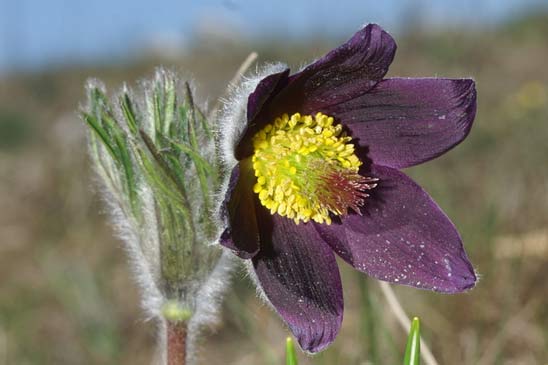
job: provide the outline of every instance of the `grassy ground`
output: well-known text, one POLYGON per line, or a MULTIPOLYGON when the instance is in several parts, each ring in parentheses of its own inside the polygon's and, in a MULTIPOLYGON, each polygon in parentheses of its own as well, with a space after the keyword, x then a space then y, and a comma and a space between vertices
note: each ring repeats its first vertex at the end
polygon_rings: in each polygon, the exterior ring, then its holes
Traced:
MULTIPOLYGON (((131 65, 90 68, 64 68, 41 73, 16 75, 0 80, 0 278, 0 364, 148 364, 154 352, 155 324, 145 322, 139 308, 137 291, 130 278, 123 250, 107 223, 97 196, 93 194, 93 179, 86 156, 84 128, 75 111, 83 98, 83 83, 90 74, 102 79, 113 89, 126 80, 135 80, 152 74, 153 65, 160 63, 193 74, 202 96, 209 95, 212 102, 224 89, 226 83, 247 53, 257 49, 263 61, 286 60, 295 66, 322 54, 338 42, 316 42, 304 45, 278 43, 261 47, 206 41, 193 54, 174 60, 146 59, 131 65)), ((483 278, 476 289, 464 295, 446 296, 400 287, 395 288, 409 314, 421 316, 425 336, 441 364, 544 364, 548 358, 548 314, 547 308, 548 276, 548 67, 548 18, 540 16, 519 21, 490 31, 446 30, 435 32, 411 31, 397 38, 399 50, 388 76, 472 76, 477 80, 479 109, 471 135, 461 146, 431 163, 407 171, 430 192, 459 227, 470 257, 483 278)), ((345 318, 340 336, 329 350, 313 358, 303 356, 302 364, 399 364, 405 341, 381 296, 376 282, 356 273, 341 263, 345 290, 345 318)), ((201 364, 281 364, 285 331, 276 317, 254 297, 254 290, 242 274, 237 274, 234 288, 226 299, 222 324, 204 340, 201 364)))

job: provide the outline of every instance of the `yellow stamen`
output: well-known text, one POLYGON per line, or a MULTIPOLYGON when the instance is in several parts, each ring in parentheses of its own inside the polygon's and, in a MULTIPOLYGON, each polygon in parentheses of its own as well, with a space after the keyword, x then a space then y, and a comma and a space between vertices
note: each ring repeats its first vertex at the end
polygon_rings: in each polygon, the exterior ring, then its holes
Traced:
POLYGON ((331 224, 330 214, 339 215, 345 214, 348 208, 358 209, 367 195, 362 191, 375 186, 367 184, 375 180, 361 177, 357 172, 362 163, 356 155, 354 146, 351 142, 351 137, 345 135, 340 124, 335 125, 332 117, 319 113, 313 116, 296 113, 291 116, 284 114, 255 134, 252 140, 254 149, 252 164, 257 181, 253 188, 261 203, 273 214, 277 214, 293 219, 297 224, 301 221, 306 222, 313 220, 319 223, 331 224))

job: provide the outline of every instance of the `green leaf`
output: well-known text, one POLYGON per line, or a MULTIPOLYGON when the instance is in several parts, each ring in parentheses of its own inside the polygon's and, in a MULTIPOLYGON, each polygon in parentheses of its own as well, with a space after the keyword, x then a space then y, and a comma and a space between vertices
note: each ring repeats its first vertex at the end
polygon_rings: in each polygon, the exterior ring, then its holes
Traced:
POLYGON ((137 193, 137 181, 125 131, 120 126, 118 122, 112 115, 110 106, 106 97, 102 91, 97 88, 92 88, 89 93, 90 102, 92 113, 84 113, 83 117, 88 126, 94 131, 117 165, 123 170, 128 197, 134 213, 138 215, 138 209, 139 203, 137 193))
POLYGON ((170 200, 170 204, 175 208, 177 208, 185 217, 187 213, 185 202, 179 194, 177 189, 171 180, 153 161, 154 160, 148 158, 144 151, 139 149, 138 151, 143 170, 149 182, 149 184, 157 194, 161 195, 170 200))
POLYGON ((298 363, 295 349, 293 341, 291 337, 287 337, 286 342, 286 365, 298 365, 298 363))
POLYGON ((210 127, 208 123, 208 121, 202 110, 197 106, 195 106, 195 109, 197 116, 201 122, 201 125, 207 138, 213 138, 213 134, 210 127))
POLYGON ((138 203, 136 179, 134 172, 133 162, 131 157, 131 153, 129 149, 127 136, 123 129, 119 125, 117 121, 105 110, 102 114, 103 126, 108 127, 115 144, 116 148, 114 149, 118 157, 118 161, 121 165, 124 171, 130 202, 135 214, 138 214, 138 203))
POLYGON ((142 128, 139 132, 142 139, 145 145, 149 152, 156 162, 157 166, 159 166, 161 171, 168 177, 178 190, 180 194, 185 206, 190 210, 190 207, 187 202, 188 202, 186 189, 182 181, 179 180, 173 170, 171 169, 169 164, 159 152, 154 143, 152 139, 142 128))
POLYGON ((111 155, 113 159, 117 160, 117 156, 111 143, 109 136, 97 120, 96 118, 89 114, 83 112, 83 118, 90 128, 93 130, 103 143, 107 150, 111 155))
POLYGON ((192 159, 193 163, 198 167, 202 168, 210 175, 214 174, 214 171, 210 163, 204 159, 199 153, 193 150, 189 147, 183 144, 177 143, 173 141, 169 141, 172 143, 172 147, 179 152, 185 154, 192 159))
POLYGON ((164 115, 164 122, 163 131, 162 131, 164 135, 169 135, 170 128, 173 122, 176 109, 176 98, 173 79, 166 77, 165 83, 164 88, 165 86, 165 92, 164 115))
POLYGON ((127 124, 131 132, 134 136, 138 136, 138 127, 133 107, 130 99, 128 94, 124 93, 120 100, 120 105, 123 113, 126 119, 127 124))
MULTIPOLYGON (((195 166, 199 181, 203 196, 206 214, 205 219, 208 223, 206 225, 208 230, 211 235, 215 231, 209 218, 210 210, 211 209, 210 194, 207 176, 206 165, 210 165, 201 163, 198 159, 192 158, 195 166)), ((198 156, 200 149, 196 133, 196 117, 195 106, 191 90, 189 84, 185 81, 185 101, 189 108, 188 119, 188 124, 189 138, 191 150, 195 151, 198 156)))
POLYGON ((155 84, 153 95, 152 94, 153 112, 154 124, 156 128, 156 134, 163 131, 164 121, 164 115, 162 112, 162 99, 163 93, 161 93, 160 86, 155 84))
POLYGON ((404 365, 420 365, 420 322, 418 317, 414 317, 412 322, 406 348, 404 359, 404 365))

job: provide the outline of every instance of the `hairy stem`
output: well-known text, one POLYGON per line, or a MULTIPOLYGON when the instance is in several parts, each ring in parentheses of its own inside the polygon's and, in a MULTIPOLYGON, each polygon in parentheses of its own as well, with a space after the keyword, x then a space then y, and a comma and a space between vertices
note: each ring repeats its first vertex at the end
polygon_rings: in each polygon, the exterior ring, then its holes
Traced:
MULTIPOLYGON (((382 292, 386 299, 388 303, 390 308, 407 336, 409 332, 411 325, 411 321, 403 309, 401 305, 394 292, 388 283, 379 280, 379 282, 382 292)), ((420 343, 421 352, 421 356, 424 361, 426 365, 439 365, 427 344, 421 338, 420 343)))
POLYGON ((167 365, 186 365, 187 347, 187 323, 184 321, 167 321, 166 327, 167 329, 167 365))

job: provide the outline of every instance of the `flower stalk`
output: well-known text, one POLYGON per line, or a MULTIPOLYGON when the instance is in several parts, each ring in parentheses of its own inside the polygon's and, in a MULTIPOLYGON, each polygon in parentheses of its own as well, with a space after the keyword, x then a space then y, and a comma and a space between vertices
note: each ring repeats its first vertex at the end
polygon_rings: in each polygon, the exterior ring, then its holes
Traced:
POLYGON ((175 322, 167 321, 167 365, 186 365, 187 333, 188 328, 186 322, 182 321, 173 321, 175 322))

